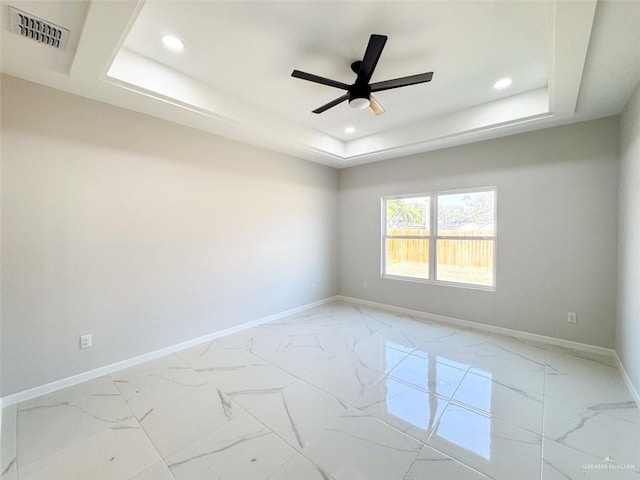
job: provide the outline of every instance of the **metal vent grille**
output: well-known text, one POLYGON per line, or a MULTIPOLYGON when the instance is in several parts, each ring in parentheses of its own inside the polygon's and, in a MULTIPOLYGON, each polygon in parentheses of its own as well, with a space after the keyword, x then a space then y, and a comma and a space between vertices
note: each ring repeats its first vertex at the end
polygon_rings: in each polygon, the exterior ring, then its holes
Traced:
POLYGON ((66 29, 27 13, 10 6, 10 31, 43 44, 59 49, 64 50, 66 46, 69 34, 69 30, 66 29))

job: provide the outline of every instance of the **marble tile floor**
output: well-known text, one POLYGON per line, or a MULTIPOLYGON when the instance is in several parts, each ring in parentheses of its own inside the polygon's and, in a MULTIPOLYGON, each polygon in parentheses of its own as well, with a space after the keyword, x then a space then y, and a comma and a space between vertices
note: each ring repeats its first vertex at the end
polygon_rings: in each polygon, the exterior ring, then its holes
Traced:
POLYGON ((600 479, 640 480, 640 414, 612 358, 529 342, 506 336, 416 319, 379 309, 335 302, 150 362, 4 409, 0 480, 360 480, 547 480, 600 479))

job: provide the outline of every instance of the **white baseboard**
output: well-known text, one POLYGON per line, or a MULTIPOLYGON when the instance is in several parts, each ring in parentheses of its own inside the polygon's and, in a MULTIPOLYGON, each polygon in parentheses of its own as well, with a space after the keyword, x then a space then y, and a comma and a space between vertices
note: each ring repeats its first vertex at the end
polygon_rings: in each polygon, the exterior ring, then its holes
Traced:
POLYGON ((640 395, 633 384, 625 369, 624 365, 618 355, 614 349, 614 357, 623 377, 627 387, 639 409, 640 409, 640 395))
MULTIPOLYGON (((338 295, 252 321, 141 355, 49 383, 0 398, 0 409, 12 405, 50 393, 127 368, 180 351, 184 349, 285 317, 293 315, 336 300, 340 300, 369 306, 409 315, 418 319, 425 319, 489 332, 497 333, 542 343, 560 346, 586 352, 609 356, 615 359, 631 394, 640 409, 640 396, 630 380, 615 350, 607 348, 536 334, 444 316, 346 296, 338 295)), ((0 413, 0 429, 2 424, 2 417, 0 413)))
POLYGON ((245 330, 262 324, 293 315, 336 300, 335 296, 271 315, 236 326, 209 334, 128 359, 55 381, 0 398, 0 408, 6 407, 50 393, 127 368, 180 351, 190 347, 245 330))
POLYGON ((489 332, 496 333, 552 345, 560 346, 580 351, 613 357, 616 352, 612 349, 576 342, 507 328, 489 325, 431 313, 414 310, 346 296, 338 295, 337 299, 353 303, 360 304, 409 315, 418 319, 425 319, 489 332))

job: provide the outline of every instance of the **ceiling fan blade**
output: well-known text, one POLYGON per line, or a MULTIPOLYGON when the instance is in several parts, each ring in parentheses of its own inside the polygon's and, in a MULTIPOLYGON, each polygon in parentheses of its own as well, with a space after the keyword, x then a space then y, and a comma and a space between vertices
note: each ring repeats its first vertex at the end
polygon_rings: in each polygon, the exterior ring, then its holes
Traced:
POLYGON ((345 101, 350 97, 348 96, 350 95, 346 94, 342 96, 318 108, 314 110, 313 109, 313 113, 319 114, 345 101))
POLYGON ((371 84, 371 92, 375 92, 397 88, 408 86, 416 84, 430 82, 433 76, 433 72, 426 73, 420 74, 384 81, 371 84))
POLYGON ((297 70, 293 70, 291 76, 312 82, 321 84, 345 90, 348 90, 349 85, 341 82, 329 79, 308 73, 297 70))
POLYGON ((369 108, 370 112, 376 116, 385 113, 385 110, 373 96, 370 96, 370 104, 368 108, 369 108))
POLYGON ((388 37, 383 35, 372 34, 371 36, 358 72, 357 82, 359 83, 368 84, 380 57, 388 37))

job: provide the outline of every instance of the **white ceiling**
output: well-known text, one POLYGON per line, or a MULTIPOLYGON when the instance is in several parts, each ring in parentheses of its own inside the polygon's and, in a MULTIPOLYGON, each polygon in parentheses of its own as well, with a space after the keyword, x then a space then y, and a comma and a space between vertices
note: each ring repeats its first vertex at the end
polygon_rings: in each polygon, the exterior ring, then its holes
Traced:
POLYGON ((352 138, 344 133, 344 126, 354 125, 356 137, 364 136, 511 95, 546 87, 546 37, 547 5, 541 2, 509 3, 448 2, 434 8, 432 3, 408 2, 377 2, 366 6, 366 15, 372 22, 361 21, 362 3, 218 2, 192 4, 148 2, 144 6, 124 43, 124 47, 208 84, 221 92, 273 112, 277 115, 343 140, 352 138), (310 113, 313 109, 342 95, 342 91, 292 78, 291 71, 296 68, 351 84, 356 78, 349 65, 362 57, 371 33, 388 34, 389 39, 374 75, 373 82, 431 71, 436 72, 431 84, 381 92, 376 95, 388 113, 376 118, 368 112, 354 111, 343 104, 320 115, 310 113), (172 32, 182 36, 187 47, 183 54, 177 55, 165 49, 158 39, 160 32, 172 32), (496 79, 508 75, 516 79, 516 84, 507 92, 498 92, 491 88, 496 79), (508 40, 511 48, 501 48, 502 39, 508 40))
POLYGON ((233 2, 211 1, 10 1, 2 1, 2 71, 25 79, 215 133, 338 167, 342 167, 619 113, 640 77, 640 1, 557 0, 553 1, 381 1, 371 2, 251 1, 233 2), (433 71, 433 82, 376 93, 387 113, 375 117, 367 111, 350 110, 345 102, 317 116, 310 111, 342 95, 343 91, 290 77, 294 68, 351 84, 355 77, 348 66, 361 58, 372 32, 389 36, 372 82, 433 71), (71 30, 67 51, 61 52, 8 32, 8 4, 71 30), (168 52, 159 40, 164 33, 176 34, 186 42, 183 53, 168 52), (495 91, 491 84, 505 75, 514 79, 510 89, 495 91), (354 126, 355 132, 347 135, 345 126, 354 126))

